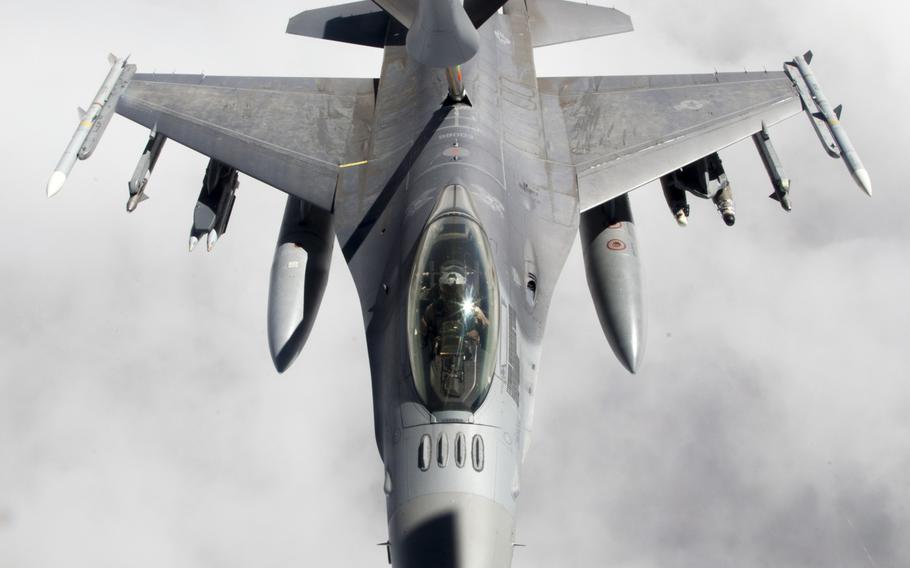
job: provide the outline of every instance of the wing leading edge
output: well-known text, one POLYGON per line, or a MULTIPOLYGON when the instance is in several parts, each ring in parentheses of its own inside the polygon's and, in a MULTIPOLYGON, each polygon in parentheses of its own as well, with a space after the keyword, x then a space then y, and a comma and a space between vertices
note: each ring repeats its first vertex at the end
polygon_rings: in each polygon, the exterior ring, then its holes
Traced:
POLYGON ((539 83, 544 112, 562 116, 571 151, 570 158, 577 171, 580 205, 583 212, 761 131, 763 122, 769 126, 800 113, 804 109, 791 81, 783 72, 692 75, 542 78, 539 83))
POLYGON ((213 77, 197 75, 170 75, 136 74, 117 104, 117 113, 203 154, 216 159, 265 183, 327 210, 331 210, 340 166, 365 161, 374 107, 374 79, 340 79, 213 77))

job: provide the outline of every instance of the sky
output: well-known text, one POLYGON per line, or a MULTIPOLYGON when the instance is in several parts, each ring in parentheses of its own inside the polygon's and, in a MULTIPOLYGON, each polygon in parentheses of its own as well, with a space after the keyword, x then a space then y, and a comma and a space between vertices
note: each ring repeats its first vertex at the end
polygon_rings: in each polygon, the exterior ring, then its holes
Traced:
MULTIPOLYGON (((284 202, 283 194, 243 176, 229 230, 212 254, 186 252, 190 221, 207 158, 169 142, 148 188, 151 199, 130 215, 124 211, 127 183, 148 131, 116 118, 93 159, 78 164, 63 193, 49 201, 45 183, 76 124, 76 107, 87 105, 107 70, 106 53, 130 54, 142 71, 252 75, 375 76, 381 52, 284 35, 285 22, 296 12, 330 3, 88 0, 77 3, 19 2, 0 19, 0 59, 6 77, 0 107, 6 110, 0 154, 6 184, 0 222, 0 564, 12 568, 59 566, 202 567, 385 566, 386 527, 381 465, 373 437, 371 394, 362 322, 353 282, 337 249, 325 300, 309 344, 290 372, 278 376, 269 359, 265 328, 268 275, 284 202)), ((644 367, 633 377, 615 360, 603 336, 588 293, 578 243, 569 257, 553 301, 541 369, 534 436, 523 476, 514 567, 898 567, 910 565, 910 392, 907 382, 910 269, 905 137, 910 121, 900 106, 910 98, 910 43, 904 29, 910 8, 897 1, 821 2, 616 0, 615 6, 633 16, 636 33, 538 50, 539 76, 641 74, 779 69, 783 61, 811 47, 816 72, 830 99, 845 105, 844 122, 873 179, 874 199, 865 198, 841 163, 827 158, 803 116, 771 130, 793 185, 794 210, 788 215, 766 196, 772 191, 753 146, 748 141, 721 153, 737 197, 738 224, 728 230, 710 204, 695 202, 689 228, 677 228, 654 183, 632 193, 643 264, 649 327, 644 367)))

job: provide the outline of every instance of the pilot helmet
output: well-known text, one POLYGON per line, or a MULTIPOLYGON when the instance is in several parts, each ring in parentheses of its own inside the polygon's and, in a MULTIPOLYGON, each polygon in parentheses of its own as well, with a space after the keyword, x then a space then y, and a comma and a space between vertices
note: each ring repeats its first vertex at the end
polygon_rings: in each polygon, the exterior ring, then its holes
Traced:
POLYGON ((449 300, 458 300, 463 296, 466 282, 464 274, 456 267, 444 267, 441 275, 439 279, 440 290, 444 299, 449 300))

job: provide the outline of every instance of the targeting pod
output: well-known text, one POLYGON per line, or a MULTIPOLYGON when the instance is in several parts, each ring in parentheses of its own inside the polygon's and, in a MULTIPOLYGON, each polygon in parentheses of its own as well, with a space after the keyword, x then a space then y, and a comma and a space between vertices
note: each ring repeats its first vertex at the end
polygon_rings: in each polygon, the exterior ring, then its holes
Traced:
POLYGON ((791 182, 786 176, 777 154, 772 143, 766 126, 763 123, 761 131, 752 136, 762 162, 771 181, 774 191, 769 197, 779 202, 784 210, 788 212, 792 210, 791 202, 789 196, 791 182))
POLYGON ((140 203, 148 198, 145 194, 145 190, 151 174, 156 164, 167 138, 153 129, 150 133, 149 140, 138 162, 131 179, 128 184, 129 194, 130 195, 126 206, 128 212, 133 212, 140 203))

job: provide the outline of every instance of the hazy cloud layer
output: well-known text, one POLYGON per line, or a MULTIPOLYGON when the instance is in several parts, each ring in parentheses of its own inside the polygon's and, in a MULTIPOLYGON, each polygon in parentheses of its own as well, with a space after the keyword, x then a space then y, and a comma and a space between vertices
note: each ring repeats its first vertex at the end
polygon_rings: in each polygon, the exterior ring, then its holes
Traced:
MULTIPOLYGON (((153 198, 131 216, 124 213, 126 185, 147 133, 122 119, 114 122, 95 158, 79 165, 62 196, 47 202, 43 185, 75 124, 75 106, 87 104, 104 73, 106 52, 130 53, 144 70, 245 74, 370 76, 378 72, 379 52, 282 35, 288 17, 317 3, 135 2, 92 0, 77 5, 19 4, 0 21, 0 52, 7 81, 0 98, 7 113, 0 151, 7 185, 0 220, 0 563, 12 567, 78 566, 189 567, 384 566, 385 516, 362 323, 351 278, 338 254, 314 336, 295 367, 283 377, 273 372, 264 335, 268 272, 284 198, 245 177, 228 234, 213 255, 185 252, 191 213, 206 159, 169 144, 148 189, 153 198)), ((708 204, 697 202, 689 229, 677 229, 653 185, 633 194, 646 274, 650 328, 645 366, 630 377, 613 358, 595 319, 578 249, 570 256, 552 307, 532 448, 523 478, 517 567, 589 566, 656 567, 897 567, 910 565, 910 388, 907 384, 910 267, 904 135, 910 124, 900 106, 910 95, 904 24, 910 10, 892 1, 855 4, 643 0, 616 3, 635 18, 636 34, 546 49, 537 54, 540 75, 655 73, 777 68, 785 58, 813 47, 816 70, 831 99, 845 103, 845 122, 873 177, 875 199, 864 198, 842 165, 825 157, 805 119, 798 118, 772 131, 794 186, 794 211, 787 216, 767 197, 771 188, 750 143, 722 153, 737 192, 738 224, 730 231, 708 204)))

